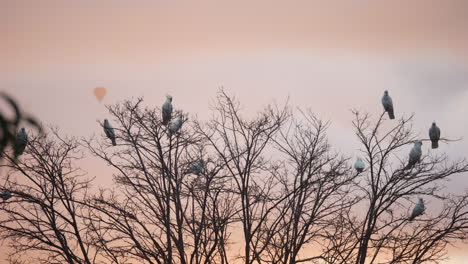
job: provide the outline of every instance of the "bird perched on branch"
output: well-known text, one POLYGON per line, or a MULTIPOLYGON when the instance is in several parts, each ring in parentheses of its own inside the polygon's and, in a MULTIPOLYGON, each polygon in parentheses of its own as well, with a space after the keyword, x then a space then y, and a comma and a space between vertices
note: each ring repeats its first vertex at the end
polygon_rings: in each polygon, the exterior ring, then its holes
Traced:
POLYGON ((105 119, 104 122, 104 131, 106 135, 109 139, 111 139, 113 147, 114 146, 116 146, 116 142, 115 133, 113 127, 112 127, 107 119, 105 119))
POLYGON ((408 165, 404 168, 405 170, 410 169, 417 163, 419 163, 422 155, 422 151, 421 147, 422 145, 422 141, 419 140, 415 142, 413 147, 410 152, 409 155, 408 165))
POLYGON ((437 123, 433 122, 432 125, 429 130, 429 136, 432 143, 432 149, 437 149, 438 147, 438 142, 440 139, 440 128, 435 124, 437 123))
POLYGON ((197 161, 196 161, 191 165, 189 169, 187 169, 185 173, 188 174, 193 174, 198 176, 199 175, 203 172, 204 165, 204 161, 201 159, 197 161))
POLYGON ((354 167, 358 173, 361 173, 365 168, 365 164, 362 159, 358 158, 355 163, 354 166, 354 167))
POLYGON ((4 200, 7 200, 11 198, 12 196, 11 192, 8 190, 4 190, 4 191, 0 193, 0 198, 4 200))
POLYGON ((384 110, 388 113, 389 119, 395 119, 394 112, 393 103, 391 98, 387 90, 385 90, 382 99, 382 104, 384 108, 384 110))
POLYGON ((172 96, 167 95, 166 100, 163 105, 162 108, 162 124, 166 126, 168 125, 171 119, 172 115, 173 108, 172 105, 172 96))
POLYGON ((180 116, 176 118, 171 124, 169 129, 170 135, 177 133, 180 129, 182 125, 183 122, 181 117, 180 116))
POLYGON ((422 198, 419 198, 419 200, 415 207, 414 208, 411 215, 408 220, 411 221, 415 219, 417 217, 423 214, 425 210, 425 207, 424 202, 422 198))
POLYGON ((20 129, 16 135, 16 136, 13 149, 14 149, 14 153, 15 157, 22 155, 28 143, 28 136, 26 131, 24 127, 20 129))

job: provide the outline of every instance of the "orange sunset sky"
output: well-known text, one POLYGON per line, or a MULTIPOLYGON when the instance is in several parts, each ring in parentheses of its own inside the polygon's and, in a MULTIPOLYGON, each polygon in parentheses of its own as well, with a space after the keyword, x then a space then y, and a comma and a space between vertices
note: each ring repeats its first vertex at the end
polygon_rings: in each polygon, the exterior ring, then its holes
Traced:
MULTIPOLYGON (((22 107, 45 123, 55 125, 70 136, 87 137, 102 132, 96 121, 106 118, 105 104, 111 104, 123 99, 144 96, 145 104, 160 107, 168 93, 174 97, 173 105, 203 119, 209 118, 209 104, 220 86, 240 99, 246 113, 252 113, 268 103, 289 101, 294 106, 309 107, 321 117, 332 121, 329 132, 330 144, 352 158, 358 147, 351 125, 351 107, 377 113, 382 112, 380 100, 384 89, 389 89, 398 115, 415 113, 415 130, 425 136, 432 121, 436 120, 445 137, 465 139, 450 145, 443 144, 439 150, 455 158, 468 156, 468 0, 381 0, 329 1, 297 0, 175 1, 145 0, 0 0, 0 88, 18 99, 22 107), (94 98, 93 89, 98 86, 107 87, 107 95, 101 104, 94 98)), ((97 177, 97 184, 104 186, 112 182, 112 174, 101 161, 89 158, 83 164, 89 175, 97 177)), ((450 264, 468 263, 468 245, 459 245, 458 249, 450 249, 450 264)), ((458 175, 447 183, 448 190, 457 193, 468 190, 468 175, 458 175)))

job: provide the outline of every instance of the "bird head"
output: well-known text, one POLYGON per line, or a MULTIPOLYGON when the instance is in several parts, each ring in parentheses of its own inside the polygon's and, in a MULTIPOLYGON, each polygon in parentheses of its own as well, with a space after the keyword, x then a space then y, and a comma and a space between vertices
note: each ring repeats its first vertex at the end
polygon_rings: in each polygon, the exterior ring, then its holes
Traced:
POLYGON ((434 121, 432 124, 433 128, 434 127, 436 126, 436 122, 434 121))
POLYGON ((420 146, 424 145, 423 144, 421 140, 417 140, 415 143, 415 145, 420 146))
POLYGON ((21 132, 25 133, 23 132, 25 132, 25 128, 23 126, 21 129, 21 132))
POLYGON ((388 90, 385 90, 384 93, 384 95, 388 95, 388 90))
POLYGON ((172 102, 172 98, 173 100, 172 96, 168 95, 167 94, 166 99, 170 102, 172 102))

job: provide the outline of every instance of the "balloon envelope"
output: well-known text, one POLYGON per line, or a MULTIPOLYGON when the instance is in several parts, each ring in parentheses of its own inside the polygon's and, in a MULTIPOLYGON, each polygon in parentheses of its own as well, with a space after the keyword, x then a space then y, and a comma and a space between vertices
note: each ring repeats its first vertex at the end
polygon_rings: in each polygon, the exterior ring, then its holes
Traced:
POLYGON ((96 87, 94 90, 94 94, 98 101, 101 102, 106 94, 106 88, 102 87, 96 87))

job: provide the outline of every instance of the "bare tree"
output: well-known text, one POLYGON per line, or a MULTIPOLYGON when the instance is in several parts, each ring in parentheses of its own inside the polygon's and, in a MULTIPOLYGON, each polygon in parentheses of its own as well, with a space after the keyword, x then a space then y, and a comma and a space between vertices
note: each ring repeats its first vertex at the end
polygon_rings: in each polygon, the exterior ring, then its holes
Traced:
POLYGON ((2 189, 6 189, 11 195, 0 204, 0 232, 2 239, 9 241, 8 245, 12 250, 10 254, 10 261, 16 263, 33 259, 31 263, 93 263, 98 252, 91 248, 88 242, 88 234, 83 223, 81 216, 86 209, 79 201, 85 198, 89 189, 90 180, 86 179, 83 172, 77 168, 75 162, 82 157, 77 141, 73 139, 61 137, 54 129, 50 134, 43 134, 36 136, 31 136, 25 153, 18 160, 6 153, 4 157, 8 160, 2 167, 8 171, 2 189))
MULTIPOLYGON (((116 191, 108 195, 103 192, 94 199, 93 206, 99 213, 92 215, 90 223, 98 223, 90 226, 96 236, 100 248, 104 248, 111 258, 125 254, 137 259, 152 263, 227 263, 226 247, 228 238, 227 227, 232 218, 233 211, 231 204, 235 202, 224 189, 224 178, 220 172, 223 165, 210 158, 205 149, 205 139, 198 131, 191 129, 185 116, 182 129, 175 134, 162 124, 160 109, 142 108, 142 99, 135 102, 127 101, 108 108, 114 119, 117 135, 118 147, 113 147, 108 143, 103 144, 99 141, 91 140, 87 142, 88 146, 92 153, 106 161, 116 171, 115 178, 117 185, 116 191), (193 165, 202 162, 196 173, 190 169, 193 165)), ((175 115, 186 116, 176 111, 175 115)))
POLYGON ((246 264, 262 262, 262 255, 272 240, 274 232, 271 231, 280 225, 277 220, 272 219, 274 210, 280 203, 284 202, 289 194, 277 192, 279 182, 272 172, 272 164, 267 156, 268 152, 273 149, 273 139, 287 119, 289 115, 287 107, 281 108, 268 107, 258 114, 251 120, 244 119, 241 115, 239 102, 221 90, 214 105, 214 116, 208 123, 206 130, 198 123, 197 130, 201 131, 218 158, 223 164, 223 172, 227 175, 231 192, 235 194, 239 201, 237 208, 238 213, 236 216, 240 222, 243 235, 242 247, 244 252, 240 256, 246 264))
POLYGON ((292 112, 289 107, 267 106, 250 119, 243 116, 239 101, 220 90, 213 106, 213 117, 206 122, 188 119, 188 114, 175 110, 172 117, 181 117, 182 129, 170 131, 171 123, 164 125, 161 119, 161 110, 143 106, 143 100, 124 101, 108 107, 116 137, 116 147, 105 136, 83 140, 85 147, 114 171, 114 184, 90 193, 90 181, 76 165, 82 154, 76 139, 62 137, 56 132, 32 137, 24 155, 19 158, 3 153, 8 162, 1 166, 8 170, 2 189, 8 190, 12 197, 2 192, 3 201, 0 206, 0 234, 12 248, 10 263, 20 263, 34 258, 43 263, 123 263, 136 262, 166 264, 201 264, 242 262, 246 264, 261 263, 347 263, 351 264, 382 263, 437 263, 445 257, 447 244, 466 239, 468 228, 468 194, 457 195, 446 193, 443 185, 452 175, 468 172, 468 163, 464 160, 449 161, 446 155, 427 151, 415 166, 406 167, 409 145, 417 140, 429 141, 412 133, 412 116, 395 121, 386 121, 384 113, 375 120, 369 115, 355 111, 353 124, 361 147, 359 155, 368 163, 364 171, 358 173, 349 166, 349 159, 332 148, 325 136, 329 123, 316 118, 310 111, 292 112), (418 197, 426 200, 426 213, 410 221, 409 217, 418 197), (17 254, 26 250, 36 251, 37 255, 17 254))
POLYGON ((314 116, 310 111, 305 112, 299 111, 297 118, 291 118, 275 141, 276 147, 280 150, 283 170, 275 170, 276 177, 280 180, 283 191, 288 198, 275 209, 279 224, 273 239, 267 248, 268 252, 267 262, 276 263, 297 263, 310 261, 322 258, 320 251, 310 252, 311 247, 317 245, 316 241, 321 239, 324 234, 323 230, 328 229, 331 220, 345 208, 349 207, 355 202, 350 194, 353 181, 358 174, 349 172, 349 167, 346 159, 331 151, 331 147, 327 141, 325 133, 328 126, 328 122, 323 122, 314 116))
POLYGON ((360 190, 357 194, 360 199, 359 203, 343 211, 341 216, 335 219, 333 228, 327 229, 328 235, 324 248, 326 263, 437 263, 444 255, 445 246, 452 241, 463 239, 466 232, 468 211, 466 204, 467 195, 451 199, 443 193, 443 181, 456 174, 468 171, 468 165, 465 160, 449 161, 445 154, 425 153, 418 164, 410 169, 405 169, 410 144, 418 140, 429 141, 420 138, 412 132, 412 116, 387 125, 383 114, 374 122, 371 116, 354 111, 355 118, 353 124, 362 147, 361 151, 369 166, 359 177, 356 185, 360 190), (412 222, 408 220, 414 203, 420 197, 425 197, 431 208, 426 208, 426 214, 416 219, 412 222), (437 210, 437 201, 443 202, 443 209, 437 210), (360 211, 364 214, 354 213, 360 211))

